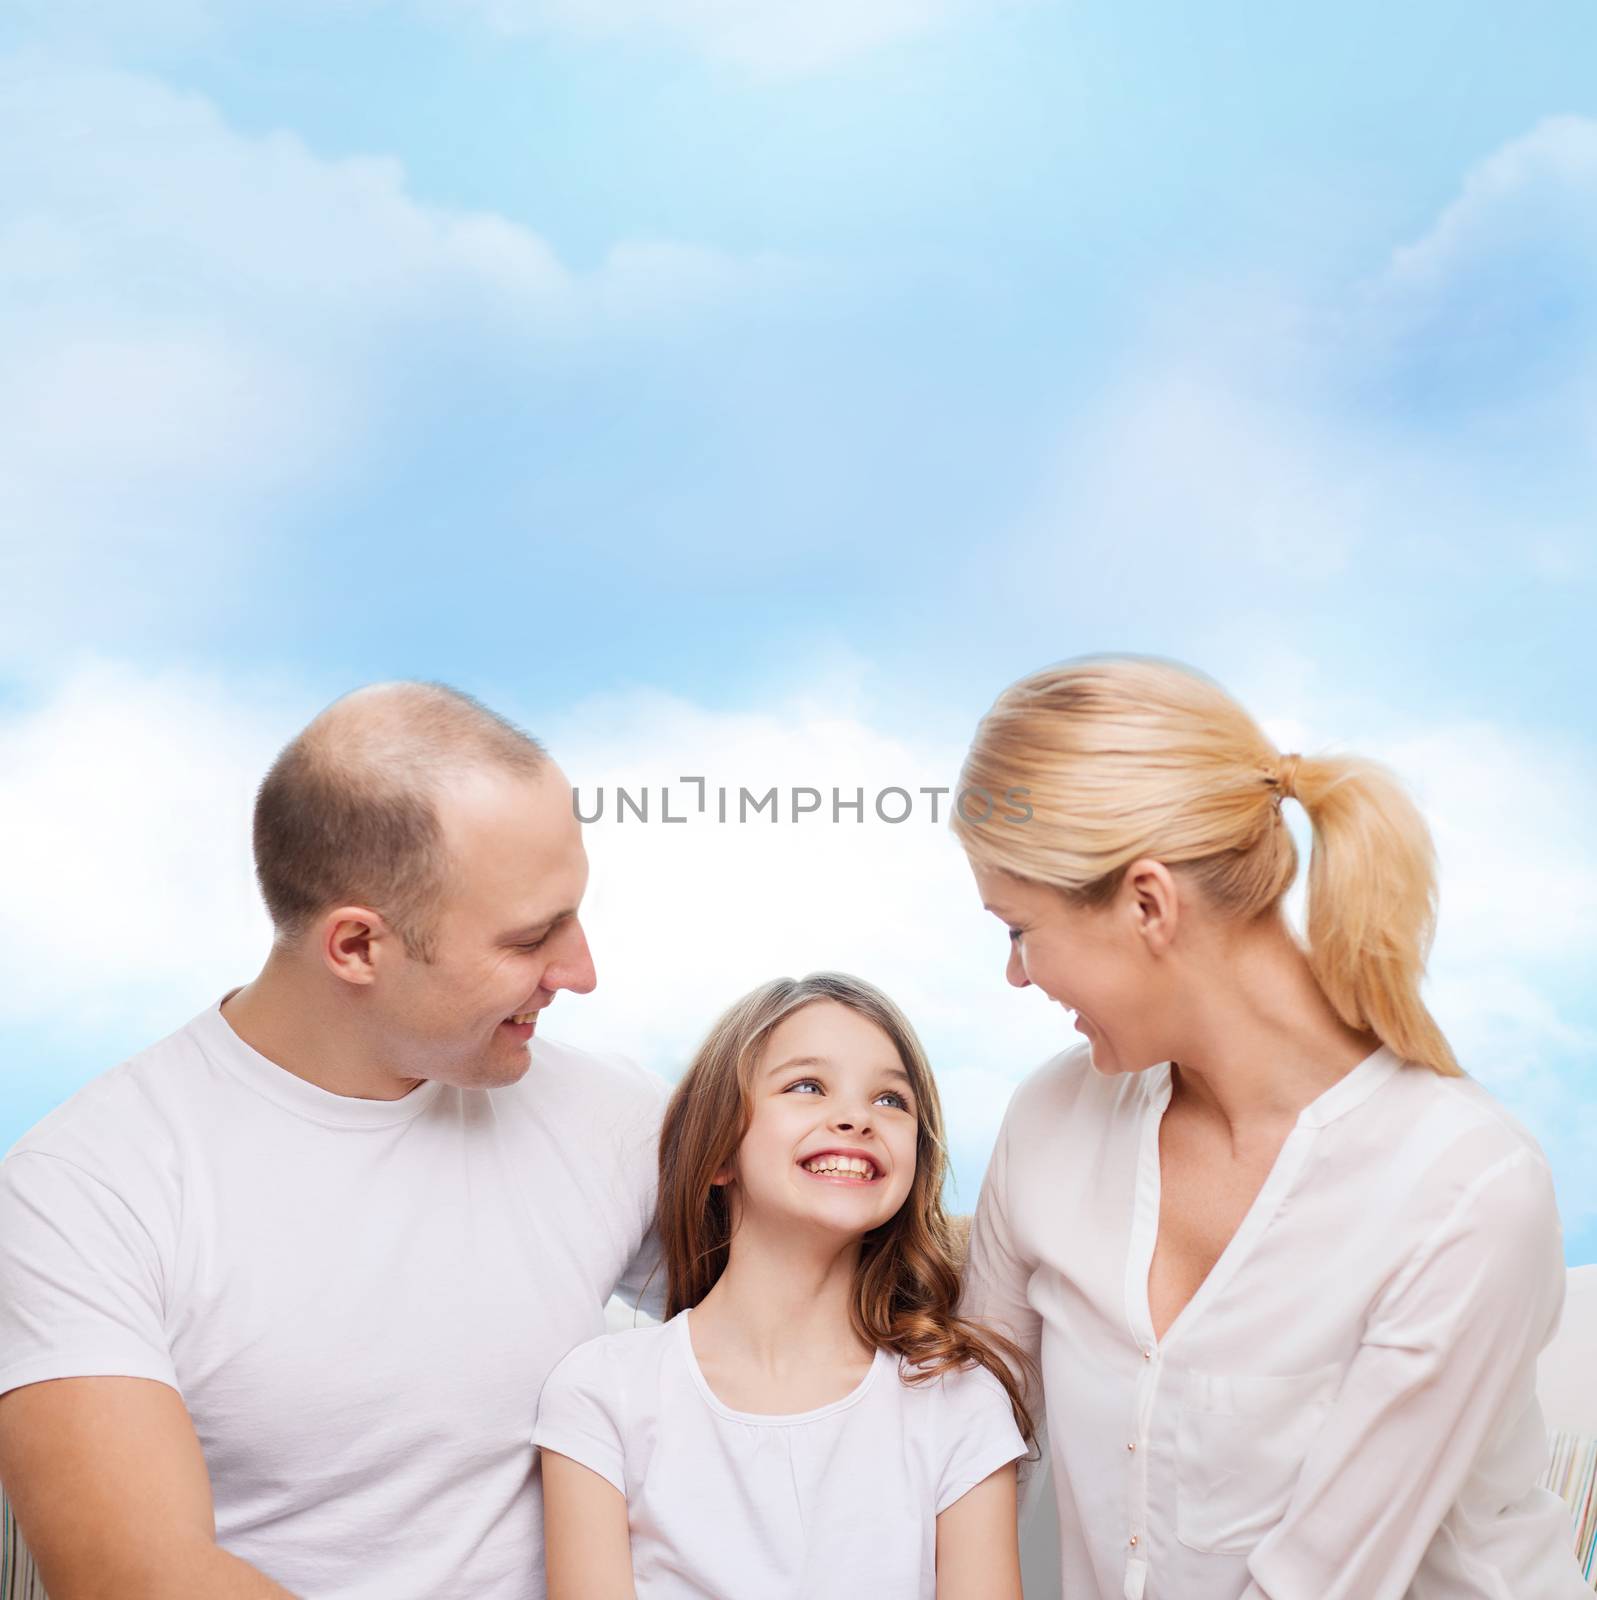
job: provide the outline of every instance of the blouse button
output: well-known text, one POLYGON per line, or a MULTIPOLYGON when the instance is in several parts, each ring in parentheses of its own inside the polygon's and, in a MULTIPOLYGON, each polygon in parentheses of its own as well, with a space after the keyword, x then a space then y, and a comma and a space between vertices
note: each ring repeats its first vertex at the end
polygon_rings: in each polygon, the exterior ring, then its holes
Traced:
POLYGON ((1129 1544, 1132 1548, 1136 1547, 1138 1543, 1138 1536, 1134 1534, 1130 1536, 1129 1544))
POLYGON ((1152 1354, 1151 1350, 1145 1348, 1142 1352, 1143 1359, 1150 1362, 1152 1358, 1152 1354))
POLYGON ((1134 1452, 1136 1448, 1135 1440, 1127 1443, 1127 1450, 1134 1452))

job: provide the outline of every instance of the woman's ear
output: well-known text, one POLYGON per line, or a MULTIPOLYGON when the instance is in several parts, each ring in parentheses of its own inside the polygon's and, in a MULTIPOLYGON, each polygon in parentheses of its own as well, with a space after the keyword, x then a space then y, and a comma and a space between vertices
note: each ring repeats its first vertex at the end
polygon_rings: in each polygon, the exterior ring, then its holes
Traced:
POLYGON ((721 1186, 730 1185, 735 1175, 733 1169, 729 1164, 718 1169, 712 1177, 712 1185, 721 1186))
POLYGON ((1121 889, 1132 911, 1136 930, 1152 953, 1162 954, 1174 939, 1180 916, 1180 898, 1173 875, 1163 863, 1152 859, 1142 859, 1128 865, 1121 889))

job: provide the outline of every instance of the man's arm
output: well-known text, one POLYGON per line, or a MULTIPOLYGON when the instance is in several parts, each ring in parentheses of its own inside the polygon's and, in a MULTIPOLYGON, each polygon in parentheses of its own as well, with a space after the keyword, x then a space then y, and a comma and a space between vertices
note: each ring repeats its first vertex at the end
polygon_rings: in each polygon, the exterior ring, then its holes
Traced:
POLYGON ((51 1600, 191 1600, 294 1600, 288 1591, 217 1546, 208 1472, 194 1427, 178 1393, 164 1382, 124 1377, 75 1377, 32 1383, 0 1395, 0 1479, 51 1600))

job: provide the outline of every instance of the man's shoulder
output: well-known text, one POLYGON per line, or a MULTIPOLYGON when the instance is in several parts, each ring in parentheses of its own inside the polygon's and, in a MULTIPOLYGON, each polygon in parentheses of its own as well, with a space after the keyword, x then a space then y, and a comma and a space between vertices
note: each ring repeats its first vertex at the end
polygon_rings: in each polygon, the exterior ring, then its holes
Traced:
POLYGON ((206 1060, 195 1037, 196 1018, 84 1083, 20 1137, 6 1154, 6 1159, 23 1154, 51 1155, 78 1165, 99 1176, 99 1167, 130 1161, 143 1165, 163 1142, 163 1131, 171 1129, 182 1106, 192 1106, 200 1080, 208 1077, 206 1060))

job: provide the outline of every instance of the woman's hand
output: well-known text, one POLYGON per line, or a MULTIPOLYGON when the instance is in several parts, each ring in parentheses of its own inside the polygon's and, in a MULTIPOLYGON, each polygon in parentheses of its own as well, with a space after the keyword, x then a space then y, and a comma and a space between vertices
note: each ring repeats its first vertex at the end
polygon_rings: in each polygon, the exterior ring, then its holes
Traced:
POLYGON ((1010 1462, 973 1487, 936 1517, 936 1600, 1023 1600, 1017 1525, 1016 1465, 1010 1462))
POLYGON ((544 1512, 544 1537, 548 1600, 635 1600, 627 1509, 623 1495, 601 1475, 558 1453, 545 1449, 541 1453, 544 1512))

